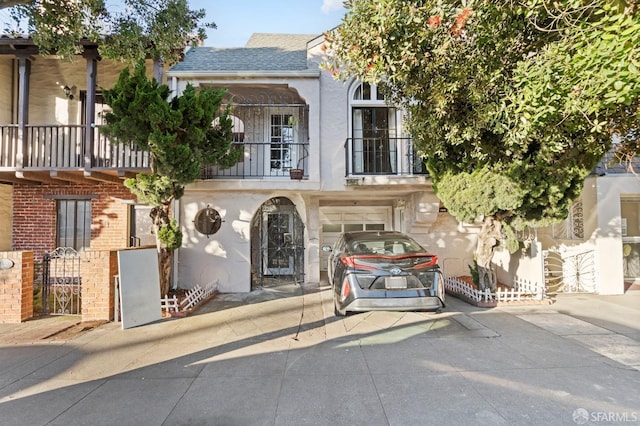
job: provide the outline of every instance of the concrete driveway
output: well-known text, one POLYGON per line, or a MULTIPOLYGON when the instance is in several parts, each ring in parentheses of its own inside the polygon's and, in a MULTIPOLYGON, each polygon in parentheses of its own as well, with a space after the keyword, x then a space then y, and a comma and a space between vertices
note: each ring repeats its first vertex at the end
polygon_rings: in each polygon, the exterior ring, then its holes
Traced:
POLYGON ((554 305, 479 309, 451 297, 442 314, 381 312, 359 314, 343 318, 334 318, 329 288, 311 284, 303 286, 284 286, 243 295, 220 295, 191 316, 124 330, 116 323, 106 324, 68 341, 9 344, 0 340, 0 425, 335 425, 524 424, 539 425, 640 423, 640 293, 606 297, 589 295, 561 296, 554 305))

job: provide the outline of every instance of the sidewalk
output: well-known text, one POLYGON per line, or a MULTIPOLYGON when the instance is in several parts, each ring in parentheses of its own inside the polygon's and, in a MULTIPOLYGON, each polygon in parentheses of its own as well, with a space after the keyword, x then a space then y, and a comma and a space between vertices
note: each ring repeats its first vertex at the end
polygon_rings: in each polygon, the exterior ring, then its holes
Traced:
POLYGON ((47 316, 45 317, 37 317, 21 323, 0 324, 0 345, 33 344, 45 343, 54 336, 77 326, 81 323, 81 316, 47 316))
MULTIPOLYGON (((108 323, 60 344, 41 342, 0 344, 0 423, 4 425, 219 425, 336 425, 545 424, 574 425, 575 414, 612 413, 623 419, 640 419, 640 402, 637 397, 640 365, 640 304, 640 294, 617 296, 565 295, 549 306, 525 306, 478 309, 450 296, 442 314, 411 312, 371 312, 340 318, 333 316, 330 288, 312 284, 276 287, 245 294, 220 295, 186 318, 170 318, 148 325, 122 330, 118 323, 108 323)), ((36 327, 31 321, 11 327, 36 327)), ((44 319, 48 324, 69 319, 44 319)), ((0 334, 2 341, 11 334, 0 334)))

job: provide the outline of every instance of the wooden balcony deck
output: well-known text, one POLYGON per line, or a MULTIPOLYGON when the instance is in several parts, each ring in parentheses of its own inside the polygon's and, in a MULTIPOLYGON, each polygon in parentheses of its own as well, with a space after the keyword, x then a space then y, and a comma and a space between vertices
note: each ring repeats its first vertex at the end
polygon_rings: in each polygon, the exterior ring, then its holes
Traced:
POLYGON ((100 133, 98 127, 92 127, 88 133, 85 125, 39 125, 29 124, 22 127, 16 124, 1 124, 0 129, 0 182, 23 183, 62 183, 66 182, 85 183, 98 181, 111 182, 122 182, 123 178, 134 176, 136 173, 150 171, 150 154, 142 151, 131 145, 113 143, 100 133))

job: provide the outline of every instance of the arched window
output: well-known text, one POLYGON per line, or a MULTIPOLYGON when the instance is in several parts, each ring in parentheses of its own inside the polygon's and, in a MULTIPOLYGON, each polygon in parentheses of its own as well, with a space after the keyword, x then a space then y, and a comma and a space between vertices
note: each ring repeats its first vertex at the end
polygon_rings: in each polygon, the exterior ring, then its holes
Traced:
MULTIPOLYGON (((233 142, 243 142, 245 134, 245 126, 243 121, 238 117, 234 115, 228 115, 232 122, 233 142)), ((219 117, 216 117, 212 123, 212 126, 216 127, 219 123, 219 117)))
POLYGON ((398 168, 399 134, 398 125, 399 117, 398 110, 386 104, 383 94, 378 90, 377 86, 362 82, 356 82, 350 92, 350 107, 351 115, 350 119, 351 135, 351 158, 350 173, 355 174, 365 174, 378 175, 395 174, 398 168))

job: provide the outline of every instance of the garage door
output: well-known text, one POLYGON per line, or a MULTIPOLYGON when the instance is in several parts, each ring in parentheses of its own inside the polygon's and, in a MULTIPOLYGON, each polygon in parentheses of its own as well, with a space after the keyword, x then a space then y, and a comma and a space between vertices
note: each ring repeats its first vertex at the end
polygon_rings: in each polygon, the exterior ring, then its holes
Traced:
MULTIPOLYGON (((320 207, 321 246, 330 245, 332 246, 342 232, 369 230, 390 230, 391 226, 392 212, 391 207, 381 207, 354 206, 350 207, 320 207)), ((320 271, 327 271, 327 263, 328 253, 321 251, 320 262, 320 271)))

